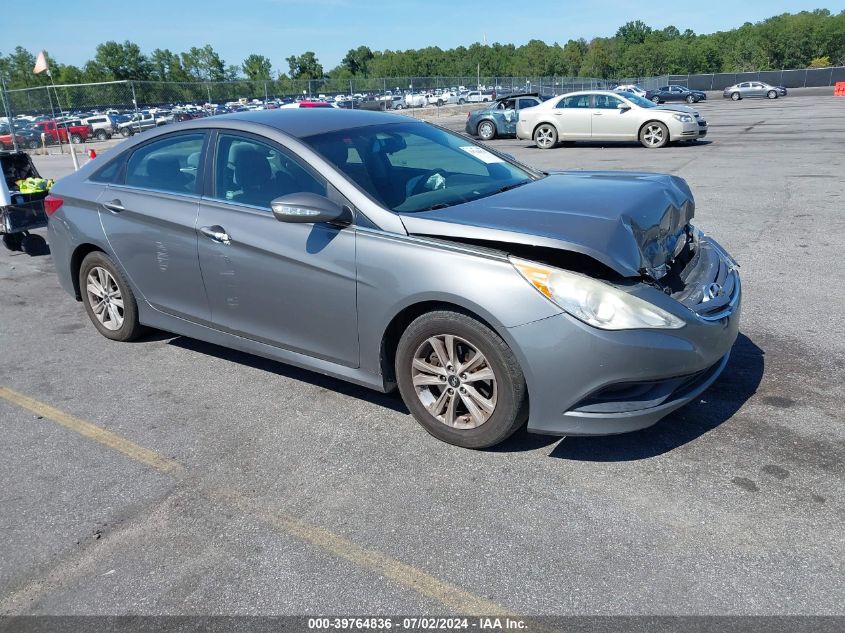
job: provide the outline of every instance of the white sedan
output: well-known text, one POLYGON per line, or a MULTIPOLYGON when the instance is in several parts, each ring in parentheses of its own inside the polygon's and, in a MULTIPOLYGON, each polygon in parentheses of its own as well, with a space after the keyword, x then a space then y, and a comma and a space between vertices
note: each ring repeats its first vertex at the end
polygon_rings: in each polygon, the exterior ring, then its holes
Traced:
POLYGON ((671 142, 686 140, 696 140, 705 136, 707 132, 707 124, 693 108, 677 105, 659 105, 631 93, 617 93, 610 91, 581 91, 567 94, 553 98, 520 114, 516 130, 517 139, 533 140, 540 149, 550 149, 562 141, 638 141, 647 148, 661 148, 671 142))

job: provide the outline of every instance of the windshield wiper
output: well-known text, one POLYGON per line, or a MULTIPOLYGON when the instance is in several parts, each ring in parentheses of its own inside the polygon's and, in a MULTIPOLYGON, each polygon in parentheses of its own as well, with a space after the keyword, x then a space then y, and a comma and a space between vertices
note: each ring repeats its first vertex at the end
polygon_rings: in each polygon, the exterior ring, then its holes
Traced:
POLYGON ((525 180, 521 181, 507 185, 503 186, 504 187, 499 188, 498 192, 500 193, 505 192, 523 185, 533 181, 530 179, 525 180))

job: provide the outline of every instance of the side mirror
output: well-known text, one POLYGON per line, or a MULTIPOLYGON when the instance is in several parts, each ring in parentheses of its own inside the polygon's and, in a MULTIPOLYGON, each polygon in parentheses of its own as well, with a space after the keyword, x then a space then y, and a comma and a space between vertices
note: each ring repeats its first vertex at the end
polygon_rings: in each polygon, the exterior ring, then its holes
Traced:
POLYGON ((352 220, 350 213, 346 208, 330 200, 324 196, 308 192, 302 192, 278 197, 271 202, 271 210, 278 221, 292 223, 330 223, 344 225, 350 224, 352 220))
POLYGON ((617 106, 617 109, 624 112, 625 111, 630 110, 631 108, 628 104, 620 102, 617 106))

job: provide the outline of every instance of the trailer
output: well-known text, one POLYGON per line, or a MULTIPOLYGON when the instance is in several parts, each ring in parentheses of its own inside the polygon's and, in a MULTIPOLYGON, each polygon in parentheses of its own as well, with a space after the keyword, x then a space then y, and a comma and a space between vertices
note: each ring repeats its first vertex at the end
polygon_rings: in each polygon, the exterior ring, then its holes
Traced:
POLYGON ((42 236, 30 233, 34 230, 47 226, 47 218, 44 209, 44 200, 49 192, 49 187, 37 188, 27 188, 30 183, 42 181, 29 155, 22 151, 14 152, 0 151, 0 165, 4 177, 0 181, 0 234, 4 246, 10 251, 23 251, 30 255, 39 255, 48 252, 46 241, 42 236))

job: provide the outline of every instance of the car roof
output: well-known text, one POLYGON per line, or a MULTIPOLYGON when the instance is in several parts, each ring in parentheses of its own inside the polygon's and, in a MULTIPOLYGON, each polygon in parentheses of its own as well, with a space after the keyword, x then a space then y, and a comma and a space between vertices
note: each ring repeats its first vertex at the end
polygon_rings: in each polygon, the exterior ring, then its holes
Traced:
MULTIPOLYGON (((302 108, 247 111, 215 116, 214 122, 237 121, 259 124, 274 128, 292 137, 301 138, 345 129, 390 123, 406 123, 413 120, 408 117, 384 112, 361 110, 347 110, 328 107, 329 108, 302 108)), ((196 121, 201 126, 208 126, 210 121, 196 121)))

